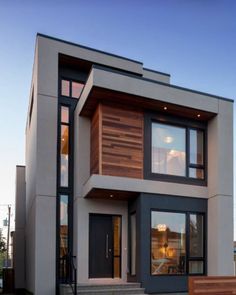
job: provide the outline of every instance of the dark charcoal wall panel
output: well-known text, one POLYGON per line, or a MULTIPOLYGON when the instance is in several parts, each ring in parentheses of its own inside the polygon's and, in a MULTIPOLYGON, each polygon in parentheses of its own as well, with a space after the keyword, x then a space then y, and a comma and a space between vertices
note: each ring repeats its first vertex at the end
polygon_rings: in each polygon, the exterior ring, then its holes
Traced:
MULTIPOLYGON (((151 246, 151 240, 150 236, 151 232, 151 210, 153 209, 160 210, 201 212, 206 214, 206 221, 207 219, 207 200, 201 199, 173 196, 149 194, 142 193, 136 200, 136 206, 138 215, 137 218, 137 233, 139 233, 139 237, 137 240, 138 258, 137 262, 139 268, 137 272, 138 279, 146 290, 147 293, 157 293, 186 292, 188 287, 188 276, 179 276, 175 275, 167 276, 152 276, 150 268, 151 246)), ((207 233, 205 233, 205 234, 207 238, 207 233)))

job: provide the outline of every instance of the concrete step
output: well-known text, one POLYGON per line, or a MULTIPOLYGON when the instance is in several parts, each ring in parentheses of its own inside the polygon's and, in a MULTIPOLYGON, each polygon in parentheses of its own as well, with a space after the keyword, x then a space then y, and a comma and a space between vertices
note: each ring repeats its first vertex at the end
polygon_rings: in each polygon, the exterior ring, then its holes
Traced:
MULTIPOLYGON (((145 294, 143 288, 141 288, 139 283, 128 283, 126 284, 79 284, 77 287, 77 294, 80 295, 84 294, 85 295, 130 295, 134 295, 145 294)), ((64 295, 71 295, 73 294, 70 286, 68 285, 61 285, 61 294, 64 295)))

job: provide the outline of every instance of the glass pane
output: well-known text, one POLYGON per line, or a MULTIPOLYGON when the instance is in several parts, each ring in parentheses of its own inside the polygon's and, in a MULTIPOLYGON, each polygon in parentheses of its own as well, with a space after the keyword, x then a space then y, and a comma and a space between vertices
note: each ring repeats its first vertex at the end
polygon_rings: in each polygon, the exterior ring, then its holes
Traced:
POLYGON ((67 276, 67 261, 65 256, 68 254, 68 196, 66 195, 60 195, 60 278, 63 279, 67 276))
POLYGON ((203 169, 189 168, 189 177, 194 178, 200 179, 204 179, 204 171, 203 169))
POLYGON ((121 277, 120 270, 120 261, 121 251, 120 247, 121 239, 121 217, 117 216, 113 216, 113 245, 114 253, 113 251, 114 258, 113 256, 114 266, 113 264, 114 277, 121 277))
POLYGON ((152 123, 152 172, 155 173, 167 174, 171 175, 184 176, 186 175, 186 132, 185 128, 176 127, 168 125, 156 123, 152 123))
POLYGON ((186 248, 185 250, 186 233, 185 214, 179 213, 164 212, 160 212, 152 211, 151 216, 151 267, 153 275, 166 274, 184 274, 186 266, 185 264, 186 260, 186 248))
POLYGON ((203 132, 198 130, 190 130, 190 163, 193 164, 199 164, 203 165, 203 145, 204 147, 203 141, 204 139, 203 132))
POLYGON ((70 108, 63 106, 61 108, 61 122, 64 123, 69 123, 69 109, 70 108))
POLYGON ((199 214, 190 214, 190 257, 203 257, 203 216, 199 214))
POLYGON ((131 257, 130 255, 131 261, 131 275, 135 275, 136 273, 136 214, 132 214, 130 217, 131 227, 130 225, 131 235, 131 257))
POLYGON ((64 125, 61 125, 61 186, 68 186, 68 162, 69 142, 69 127, 64 125))
POLYGON ((83 89, 84 85, 84 84, 76 82, 72 82, 72 97, 75 98, 79 98, 80 95, 83 89))
POLYGON ((203 261, 189 261, 189 274, 203 274, 203 261))
POLYGON ((61 83, 61 95, 66 96, 70 96, 70 81, 64 80, 62 80, 61 83))

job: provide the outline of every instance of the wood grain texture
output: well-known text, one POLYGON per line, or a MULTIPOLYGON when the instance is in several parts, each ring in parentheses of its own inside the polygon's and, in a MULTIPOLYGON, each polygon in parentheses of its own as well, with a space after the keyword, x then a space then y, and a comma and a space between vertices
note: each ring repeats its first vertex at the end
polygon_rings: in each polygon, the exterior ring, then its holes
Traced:
POLYGON ((136 178, 143 178, 143 113, 139 111, 118 108, 106 105, 101 105, 102 113, 102 174, 107 175, 120 176, 136 178))
POLYGON ((127 108, 123 109, 120 107, 108 105, 100 104, 97 108, 92 118, 91 127, 91 174, 98 174, 137 178, 143 178, 143 112, 127 108))
POLYGON ((90 162, 90 168, 91 174, 99 174, 100 172, 100 165, 99 161, 101 153, 100 142, 101 141, 100 137, 100 119, 101 121, 100 114, 100 107, 97 107, 97 108, 92 118, 91 123, 91 143, 90 162))
POLYGON ((199 294, 202 295, 212 294, 220 295, 222 294, 227 295, 236 294, 236 277, 232 276, 228 277, 224 276, 225 277, 216 276, 212 277, 204 276, 198 276, 192 277, 190 276, 188 281, 189 287, 189 295, 199 294))

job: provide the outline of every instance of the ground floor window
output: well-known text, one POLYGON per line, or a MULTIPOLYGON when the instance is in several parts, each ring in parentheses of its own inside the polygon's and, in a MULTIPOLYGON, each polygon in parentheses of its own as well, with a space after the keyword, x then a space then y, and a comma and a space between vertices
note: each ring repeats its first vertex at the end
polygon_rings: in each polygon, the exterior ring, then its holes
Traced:
POLYGON ((204 214, 187 213, 177 212, 155 211, 153 209, 151 212, 151 274, 153 275, 202 274, 204 273, 204 214))

